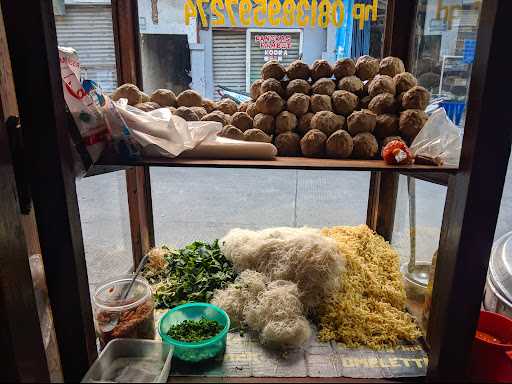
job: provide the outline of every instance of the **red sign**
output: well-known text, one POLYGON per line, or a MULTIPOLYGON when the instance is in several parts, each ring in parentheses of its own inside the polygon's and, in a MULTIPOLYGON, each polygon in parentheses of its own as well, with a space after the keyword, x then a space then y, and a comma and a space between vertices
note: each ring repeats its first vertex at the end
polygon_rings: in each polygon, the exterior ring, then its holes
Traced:
POLYGON ((287 50, 292 48, 292 40, 290 35, 284 35, 280 34, 278 35, 256 35, 255 40, 259 45, 260 49, 283 49, 287 50))

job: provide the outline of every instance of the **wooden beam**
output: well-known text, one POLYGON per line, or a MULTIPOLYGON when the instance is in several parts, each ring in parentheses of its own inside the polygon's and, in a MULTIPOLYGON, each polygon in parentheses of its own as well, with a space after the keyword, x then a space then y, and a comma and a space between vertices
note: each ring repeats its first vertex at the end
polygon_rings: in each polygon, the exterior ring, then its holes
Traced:
POLYGON ((97 355, 88 281, 78 204, 77 200, 74 171, 69 135, 66 126, 66 119, 56 33, 51 0, 41 0, 33 2, 28 7, 26 3, 2 0, 2 4, 23 133, 23 138, 30 166, 30 182, 50 300, 60 357, 65 381, 79 381, 97 355))
MULTIPOLYGON (((116 53, 117 75, 119 84, 130 83, 135 84, 143 90, 142 78, 141 59, 138 18, 138 5, 136 0, 112 0, 112 10, 116 53)), ((134 266, 138 264, 146 252, 155 245, 150 175, 149 167, 137 167, 126 170, 126 177, 132 246, 134 266)))
MULTIPOLYGON (((378 172, 372 172, 371 175, 367 214, 367 225, 383 236, 386 240, 391 241, 393 231, 399 176, 396 174, 385 174, 378 172)), ((388 0, 385 21, 385 32, 383 46, 382 56, 396 56, 402 59, 407 69, 409 66, 409 55, 414 27, 413 21, 416 8, 417 1, 388 0)))
POLYGON ((502 75, 510 69, 508 54, 510 22, 509 17, 512 12, 512 2, 508 0, 484 0, 482 3, 475 60, 472 73, 459 174, 450 178, 442 227, 429 328, 429 336, 431 348, 428 372, 430 378, 442 381, 458 381, 467 380, 472 345, 477 324, 490 256, 510 154, 512 121, 509 111, 509 102, 503 91, 512 87, 511 79, 502 75))
POLYGON ((7 132, 3 123, 4 117, 0 106, 0 164, 0 308, 0 344, 2 348, 2 361, 0 372, 0 382, 49 382, 50 378, 36 304, 28 258, 27 247, 20 218, 22 216, 19 209, 15 179, 7 132))
MULTIPOLYGON (((0 8, 0 91, 1 107, 3 111, 3 117, 2 121, 4 121, 11 116, 19 117, 19 112, 16 97, 8 46, 3 19, 3 15, 0 8)), ((29 255, 36 254, 41 254, 36 224, 33 209, 31 209, 29 213, 21 216, 21 220, 29 253, 29 255)))

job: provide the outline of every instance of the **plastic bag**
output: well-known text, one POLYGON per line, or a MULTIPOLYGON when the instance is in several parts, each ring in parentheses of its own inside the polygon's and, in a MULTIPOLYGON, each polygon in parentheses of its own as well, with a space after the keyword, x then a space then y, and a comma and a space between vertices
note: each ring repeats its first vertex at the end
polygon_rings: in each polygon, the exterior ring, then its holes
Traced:
POLYGON ((102 94, 101 89, 92 81, 80 82, 80 65, 77 53, 73 48, 59 47, 59 54, 63 91, 66 103, 76 125, 78 132, 72 126, 73 131, 71 135, 81 159, 85 170, 97 161, 110 137, 103 115, 103 107, 105 102, 105 98, 102 94))
POLYGON ((421 156, 432 159, 444 166, 451 166, 458 167, 462 145, 462 133, 447 116, 446 112, 442 107, 432 113, 427 122, 411 144, 410 149, 415 157, 421 156))
POLYGON ((126 99, 120 99, 118 102, 110 100, 105 111, 106 120, 115 142, 115 146, 122 154, 130 157, 142 155, 153 157, 176 157, 184 151, 192 149, 203 142, 213 140, 223 127, 219 122, 188 122, 177 116, 172 115, 168 108, 162 108, 149 112, 145 112, 128 105, 126 99), (137 144, 141 147, 140 154, 138 150, 137 144))

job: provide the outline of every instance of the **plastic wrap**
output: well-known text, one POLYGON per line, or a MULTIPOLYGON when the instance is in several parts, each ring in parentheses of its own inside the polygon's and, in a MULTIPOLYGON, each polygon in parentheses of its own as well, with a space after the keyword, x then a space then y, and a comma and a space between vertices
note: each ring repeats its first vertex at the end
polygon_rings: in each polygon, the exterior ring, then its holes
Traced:
POLYGON ((441 108, 434 111, 425 125, 418 134, 411 144, 410 149, 416 158, 420 157, 430 159, 435 163, 445 166, 451 166, 458 167, 462 145, 462 133, 452 121, 448 118, 444 109, 441 108))

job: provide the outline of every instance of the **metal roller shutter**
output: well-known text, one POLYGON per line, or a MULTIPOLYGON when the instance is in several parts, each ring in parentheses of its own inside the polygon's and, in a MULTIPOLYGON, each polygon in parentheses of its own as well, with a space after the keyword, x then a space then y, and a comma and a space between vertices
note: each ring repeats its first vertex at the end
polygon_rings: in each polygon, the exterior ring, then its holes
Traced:
POLYGON ((296 32, 279 32, 275 31, 263 32, 250 32, 251 49, 250 66, 250 84, 261 77, 261 68, 268 60, 277 59, 285 66, 298 59, 301 52, 300 29, 296 32), (291 48, 288 49, 282 49, 287 46, 291 48), (275 49, 271 48, 278 47, 275 49))
POLYGON ((218 88, 218 84, 227 87, 237 92, 245 93, 246 83, 246 31, 231 31, 213 30, 213 68, 214 90, 214 99, 219 99, 218 88))
POLYGON ((58 43, 60 46, 71 47, 78 51, 83 77, 98 82, 105 92, 111 92, 117 87, 116 70, 115 49, 113 33, 111 7, 108 5, 92 5, 88 6, 80 5, 66 5, 65 14, 61 16, 55 15, 58 43))

